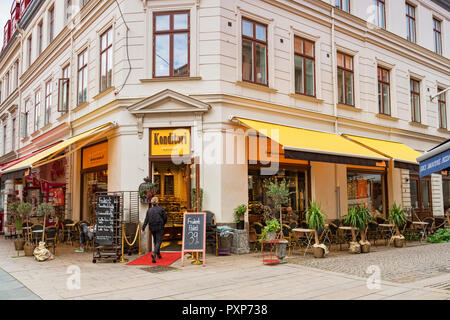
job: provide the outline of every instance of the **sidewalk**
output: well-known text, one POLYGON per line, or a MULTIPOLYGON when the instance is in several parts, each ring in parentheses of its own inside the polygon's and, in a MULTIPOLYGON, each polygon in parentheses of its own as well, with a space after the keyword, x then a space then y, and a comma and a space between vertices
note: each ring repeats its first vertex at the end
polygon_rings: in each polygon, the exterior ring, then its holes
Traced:
MULTIPOLYGON (((66 247, 58 249, 56 260, 39 263, 28 257, 15 259, 10 258, 15 255, 12 242, 0 236, 0 267, 10 274, 42 299, 113 299, 162 299, 166 300, 177 299, 248 300, 273 299, 450 299, 450 291, 412 283, 395 283, 382 281, 381 288, 372 290, 367 288, 366 279, 358 276, 317 269, 297 264, 288 264, 272 266, 263 265, 259 254, 237 255, 217 257, 208 254, 206 267, 191 265, 189 261, 181 268, 181 259, 174 263, 169 271, 160 272, 155 267, 143 266, 129 266, 125 264, 102 263, 92 264, 92 252, 77 254, 73 253, 74 248, 66 247), (69 290, 67 284, 71 275, 70 266, 77 266, 81 272, 81 286, 79 290, 69 290)), ((0 287, 9 281, 0 277, 0 287)), ((440 281, 450 281, 450 272, 447 278, 443 277, 440 281)), ((138 256, 127 257, 131 261, 138 256)), ((23 298, 30 297, 24 293, 23 298)))
POLYGON ((36 295, 27 288, 23 286, 23 284, 18 281, 4 270, 0 269, 0 300, 40 300, 40 297, 36 295))

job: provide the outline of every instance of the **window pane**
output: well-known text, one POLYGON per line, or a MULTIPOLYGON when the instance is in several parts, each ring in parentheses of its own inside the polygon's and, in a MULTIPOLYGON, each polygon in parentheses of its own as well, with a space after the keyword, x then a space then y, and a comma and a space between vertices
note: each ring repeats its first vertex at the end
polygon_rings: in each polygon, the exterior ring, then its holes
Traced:
POLYGON ((419 82, 417 81, 413 81, 414 85, 414 90, 415 92, 419 92, 420 91, 419 86, 419 82))
POLYGON ((346 88, 346 94, 347 104, 352 105, 354 104, 353 97, 353 74, 349 72, 346 72, 345 74, 346 88))
POLYGON ((155 76, 170 76, 170 35, 157 35, 155 38, 155 76))
POLYGON ((378 83, 378 99, 379 113, 384 113, 383 107, 382 96, 383 98, 382 91, 382 84, 380 83, 378 83))
POLYGON ((378 13, 379 18, 379 22, 378 26, 382 28, 385 28, 385 11, 384 4, 380 3, 379 2, 378 13))
POLYGON ((256 82, 259 83, 263 84, 267 84, 266 62, 266 47, 262 45, 258 44, 256 44, 256 59, 255 63, 256 67, 256 82))
POLYGON ((266 40, 266 28, 267 27, 256 24, 256 39, 260 40, 265 42, 266 40))
POLYGON ((173 39, 174 37, 174 76, 189 75, 188 64, 188 33, 185 34, 174 34, 173 39))
POLYGON ((314 73, 314 61, 312 60, 307 59, 305 60, 306 74, 306 84, 305 93, 309 95, 315 95, 314 91, 315 83, 314 85, 315 80, 314 73))
POLYGON ((337 63, 339 67, 345 67, 344 59, 344 55, 339 53, 337 55, 337 63))
POLYGON ((304 54, 308 56, 314 57, 314 44, 312 42, 306 41, 305 42, 304 54))
POLYGON ((349 12, 349 1, 351 0, 342 0, 342 10, 347 11, 345 12, 349 12))
POLYGON ((107 57, 106 53, 103 53, 101 56, 101 86, 100 91, 104 91, 107 87, 106 78, 107 70, 106 72, 107 62, 107 57))
POLYGON ((243 39, 243 51, 242 49, 243 54, 243 80, 252 81, 254 80, 253 71, 253 45, 251 41, 243 39))
POLYGON ((344 77, 344 73, 343 71, 338 69, 338 97, 339 103, 345 103, 345 94, 344 77))
POLYGON ((242 20, 242 29, 243 35, 253 38, 253 23, 249 22, 245 20, 242 20))
POLYGON ((418 181, 416 180, 411 179, 410 182, 410 186, 411 204, 412 208, 416 209, 419 207, 418 200, 418 181))
POLYGON ((352 57, 346 56, 345 57, 345 68, 352 70, 353 70, 352 59, 353 61, 352 57))
POLYGON ((107 36, 105 33, 101 38, 101 49, 102 51, 106 49, 107 45, 107 36))
POLYGON ((111 48, 110 48, 107 53, 108 66, 107 73, 107 88, 111 87, 112 83, 112 64, 113 66, 112 60, 112 56, 113 52, 111 48))
POLYGON ((415 22, 413 19, 411 22, 411 42, 416 42, 415 35, 415 22))
POLYGON ((431 203, 430 205, 429 192, 429 181, 421 181, 421 185, 422 201, 423 208, 430 208, 431 203))
POLYGON ((384 108, 384 113, 390 115, 390 95, 389 86, 384 84, 383 85, 383 90, 384 108))
POLYGON ((298 56, 295 56, 295 92, 303 94, 304 92, 304 85, 303 66, 303 58, 298 56))
POLYGON ((174 29, 177 30, 181 30, 188 29, 188 14, 175 14, 174 17, 174 29))
POLYGON ((303 54, 303 40, 297 37, 295 37, 294 40, 294 52, 298 54, 303 54))
POLYGON ((170 30, 170 15, 157 15, 156 18, 156 31, 170 30))

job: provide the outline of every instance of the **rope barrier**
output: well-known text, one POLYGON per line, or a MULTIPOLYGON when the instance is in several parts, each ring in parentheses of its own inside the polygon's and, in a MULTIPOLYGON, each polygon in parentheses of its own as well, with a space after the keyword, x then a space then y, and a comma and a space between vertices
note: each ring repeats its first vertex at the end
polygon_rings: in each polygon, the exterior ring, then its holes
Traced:
POLYGON ((140 221, 138 224, 138 228, 137 228, 135 237, 133 241, 133 243, 131 243, 129 242, 125 233, 125 226, 123 225, 122 231, 123 233, 125 242, 131 247, 132 246, 135 244, 139 234, 140 230, 140 221))

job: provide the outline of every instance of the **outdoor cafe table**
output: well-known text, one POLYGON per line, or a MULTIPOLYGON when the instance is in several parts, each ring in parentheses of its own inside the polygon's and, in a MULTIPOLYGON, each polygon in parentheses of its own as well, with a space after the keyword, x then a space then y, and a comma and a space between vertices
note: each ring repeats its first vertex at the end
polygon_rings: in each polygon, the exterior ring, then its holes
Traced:
POLYGON ((395 225, 391 224, 378 224, 378 227, 384 228, 389 230, 388 231, 390 232, 390 237, 388 242, 388 246, 389 246, 395 233, 395 225))
POLYGON ((307 250, 312 248, 312 240, 314 237, 315 231, 312 229, 295 228, 291 230, 296 234, 299 233, 304 233, 306 238, 305 242, 306 246, 305 250, 304 248, 304 253, 303 255, 305 256, 307 250))
POLYGON ((428 225, 428 223, 426 222, 420 222, 416 221, 411 223, 414 223, 412 224, 418 226, 422 228, 421 232, 422 234, 420 241, 421 242, 426 239, 426 229, 428 225))
POLYGON ((340 232, 339 241, 339 250, 341 250, 341 243, 342 245, 341 239, 344 239, 344 232, 352 231, 353 230, 357 232, 359 230, 353 227, 347 226, 341 226, 338 228, 339 234, 340 232))

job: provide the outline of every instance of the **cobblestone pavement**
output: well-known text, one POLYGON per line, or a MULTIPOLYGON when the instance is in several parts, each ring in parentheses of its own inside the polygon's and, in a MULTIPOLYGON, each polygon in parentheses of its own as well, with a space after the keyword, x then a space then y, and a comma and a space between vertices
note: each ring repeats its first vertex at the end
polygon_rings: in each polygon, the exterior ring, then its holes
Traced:
POLYGON ((383 280, 403 283, 417 281, 446 274, 450 275, 450 243, 434 244, 423 243, 422 245, 412 244, 408 243, 407 247, 401 248, 402 249, 384 246, 372 247, 370 254, 350 254, 345 251, 338 252, 331 251, 330 255, 325 259, 313 259, 309 258, 305 259, 293 257, 288 262, 325 270, 349 274, 361 277, 368 277, 366 271, 369 266, 379 266, 383 280))
MULTIPOLYGON (((292 299, 296 300, 311 299, 319 300, 334 299, 450 299, 450 292, 441 285, 450 281, 450 273, 442 274, 433 282, 415 282, 401 283, 382 281, 379 288, 368 288, 366 277, 314 268, 296 262, 273 266, 263 265, 260 253, 243 255, 221 256, 207 255, 207 263, 205 267, 192 265, 188 262, 183 268, 179 259, 168 271, 158 270, 154 267, 134 266, 118 263, 92 263, 92 252, 75 254, 72 247, 58 247, 55 260, 39 263, 30 257, 20 258, 11 258, 16 255, 12 241, 0 237, 0 267, 36 295, 45 300, 73 299, 77 300, 154 299, 170 300, 174 299, 189 300, 273 300, 292 299), (71 289, 68 285, 75 269, 80 270, 80 287, 71 289)), ((322 259, 321 263, 339 261, 340 257, 333 258, 322 259)), ((0 288, 3 288, 8 280, 0 277, 0 288)), ((346 254, 350 265, 357 257, 346 254)), ((439 246, 430 245, 423 248, 433 250, 439 246)), ((24 293, 18 296, 24 299, 32 299, 24 293)), ((298 253, 287 262, 294 262, 298 253)), ((307 262, 314 258, 302 259, 307 262)), ((433 256, 438 261, 442 258, 433 256)), ((130 260, 138 257, 133 255, 130 260)), ((8 295, 13 291, 7 290, 8 295)))

